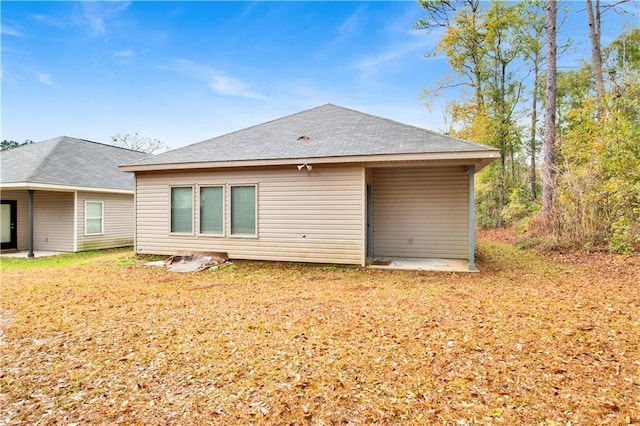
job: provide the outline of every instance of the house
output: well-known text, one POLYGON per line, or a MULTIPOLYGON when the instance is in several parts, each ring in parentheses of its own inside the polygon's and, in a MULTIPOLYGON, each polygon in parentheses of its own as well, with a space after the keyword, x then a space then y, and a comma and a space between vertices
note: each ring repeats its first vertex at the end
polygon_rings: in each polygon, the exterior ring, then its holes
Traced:
POLYGON ((0 215, 1 250, 28 250, 32 258, 33 250, 71 252, 133 245, 134 205, 133 176, 118 169, 119 165, 142 159, 148 154, 94 142, 64 136, 8 150, 1 152, 0 185, 1 210, 0 215))
POLYGON ((120 168, 135 175, 136 207, 135 252, 142 254, 174 254, 178 252, 224 251, 233 259, 267 260, 365 265, 372 258, 438 258, 467 260, 469 269, 474 269, 474 174, 499 156, 498 150, 346 108, 328 104, 138 161, 120 168))

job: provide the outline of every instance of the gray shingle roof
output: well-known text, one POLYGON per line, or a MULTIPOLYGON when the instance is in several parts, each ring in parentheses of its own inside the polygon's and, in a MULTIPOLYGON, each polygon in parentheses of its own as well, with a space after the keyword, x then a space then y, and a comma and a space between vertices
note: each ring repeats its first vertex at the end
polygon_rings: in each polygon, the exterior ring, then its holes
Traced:
POLYGON ((391 120, 371 115, 331 104, 327 104, 261 124, 141 160, 131 165, 155 165, 181 163, 313 158, 389 154, 405 154, 445 152, 486 152, 494 149, 391 120))
POLYGON ((148 156, 149 154, 94 142, 63 136, 41 142, 23 146, 0 152, 0 184, 15 183, 49 184, 56 185, 125 190, 133 190, 133 175, 122 172, 117 167, 148 156))

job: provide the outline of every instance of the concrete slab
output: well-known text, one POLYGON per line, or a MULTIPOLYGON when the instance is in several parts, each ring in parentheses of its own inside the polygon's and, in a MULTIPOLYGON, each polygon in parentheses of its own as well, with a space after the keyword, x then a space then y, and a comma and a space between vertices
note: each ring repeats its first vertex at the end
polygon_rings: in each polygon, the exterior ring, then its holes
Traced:
POLYGON ((397 258, 378 258, 372 259, 370 263, 367 267, 373 269, 402 270, 432 271, 449 272, 479 272, 478 269, 469 271, 469 261, 462 259, 447 259, 425 258, 397 258))
MULTIPOLYGON (((10 252, 8 253, 4 252, 0 252, 0 257, 23 258, 28 258, 28 249, 23 251, 10 252)), ((38 258, 39 257, 45 257, 58 255, 66 253, 64 252, 45 251, 39 250, 34 250, 34 257, 38 258)))

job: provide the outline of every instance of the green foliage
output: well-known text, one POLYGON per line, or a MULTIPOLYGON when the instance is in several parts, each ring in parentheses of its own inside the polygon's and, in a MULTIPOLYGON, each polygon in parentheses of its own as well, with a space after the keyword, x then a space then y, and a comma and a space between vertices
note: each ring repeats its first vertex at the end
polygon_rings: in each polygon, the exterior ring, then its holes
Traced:
MULTIPOLYGON (((533 166, 539 141, 536 129, 538 118, 531 114, 531 103, 522 97, 524 92, 538 97, 543 81, 536 81, 538 87, 524 87, 533 68, 544 78, 542 50, 545 25, 544 1, 534 0, 513 3, 466 0, 458 2, 419 0, 426 16, 414 26, 428 30, 443 29, 434 54, 443 54, 447 59, 452 72, 423 94, 431 100, 445 90, 463 87, 470 88, 447 105, 447 113, 451 123, 450 134, 497 148, 502 158, 483 170, 476 179, 477 223, 484 228, 525 222, 539 211, 535 195, 537 169, 533 166), (521 125, 528 122, 528 130, 521 125)), ((555 245, 607 248, 618 253, 640 248, 640 115, 640 29, 633 26, 602 50, 605 92, 602 98, 596 96, 593 67, 586 63, 577 69, 557 74, 556 137, 558 168, 553 213, 556 217, 552 237, 555 245)))
POLYGON ((517 187, 510 192, 509 201, 500 213, 505 224, 515 224, 532 216, 536 212, 538 211, 539 207, 538 203, 532 199, 527 192, 521 188, 517 187))
MULTIPOLYGON (((482 226, 502 226, 506 217, 510 221, 533 209, 520 200, 511 202, 512 194, 517 198, 528 192, 527 156, 523 154, 523 129, 520 123, 519 105, 523 101, 524 81, 529 72, 530 66, 523 67, 523 63, 540 61, 540 44, 538 34, 542 33, 543 25, 540 2, 512 3, 493 1, 489 3, 469 0, 460 2, 421 2, 421 6, 426 10, 427 17, 416 25, 423 28, 429 23, 447 22, 446 27, 437 45, 436 52, 445 55, 453 72, 433 88, 424 92, 426 97, 435 96, 443 90, 460 86, 472 88, 470 93, 463 93, 463 97, 448 104, 448 110, 452 123, 451 133, 459 137, 497 148, 501 155, 499 162, 486 170, 478 180, 477 191, 478 223, 482 226)), ((529 142, 527 146, 536 146, 535 142, 529 142)))
POLYGON ((28 139, 22 142, 19 142, 11 140, 2 140, 2 142, 0 142, 0 151, 2 151, 34 143, 34 141, 28 139))
POLYGON ((614 252, 627 252, 640 248, 640 147, 640 49, 628 49, 629 43, 640 40, 640 30, 634 28, 631 32, 623 34, 606 49, 605 73, 608 77, 606 82, 605 113, 598 116, 592 76, 587 65, 578 70, 564 76, 562 90, 564 110, 559 154, 562 166, 559 172, 557 206, 559 237, 566 241, 588 247, 607 247, 614 252))

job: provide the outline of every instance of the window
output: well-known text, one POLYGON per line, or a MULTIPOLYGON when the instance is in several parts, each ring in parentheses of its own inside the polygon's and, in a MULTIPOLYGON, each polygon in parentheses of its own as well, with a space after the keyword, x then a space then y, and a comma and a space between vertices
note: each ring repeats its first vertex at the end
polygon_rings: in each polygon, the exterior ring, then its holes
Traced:
POLYGON ((224 196, 224 191, 222 186, 217 186, 213 187, 200 187, 200 226, 199 231, 201 234, 216 235, 224 235, 224 204, 223 200, 224 196))
POLYGON ((85 201, 85 235, 99 235, 103 234, 103 202, 99 201, 85 201))
POLYGON ((193 233, 193 187, 171 187, 171 233, 193 233))
POLYGON ((238 236, 256 236, 256 186, 231 186, 230 191, 231 206, 230 211, 231 227, 231 235, 238 236))

